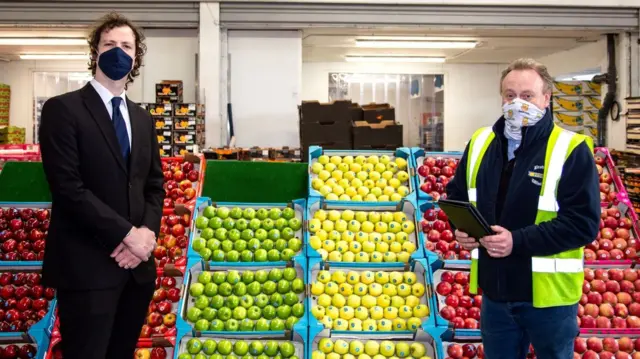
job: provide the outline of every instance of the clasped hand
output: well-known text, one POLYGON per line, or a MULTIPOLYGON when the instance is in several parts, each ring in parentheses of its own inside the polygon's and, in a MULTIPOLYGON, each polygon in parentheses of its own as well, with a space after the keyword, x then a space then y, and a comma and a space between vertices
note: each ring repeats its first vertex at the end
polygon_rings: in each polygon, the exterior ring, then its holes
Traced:
POLYGON ((474 238, 468 236, 468 234, 457 230, 455 232, 456 238, 463 248, 470 251, 479 247, 480 243, 484 246, 490 256, 496 258, 502 258, 510 255, 513 249, 513 240, 511 232, 500 226, 491 226, 491 229, 497 234, 481 238, 479 242, 474 238))
POLYGON ((130 269, 136 268, 141 262, 149 260, 150 256, 156 245, 156 240, 155 235, 152 231, 145 227, 137 228, 134 227, 131 232, 116 249, 112 252, 111 257, 114 258, 121 268, 130 269))

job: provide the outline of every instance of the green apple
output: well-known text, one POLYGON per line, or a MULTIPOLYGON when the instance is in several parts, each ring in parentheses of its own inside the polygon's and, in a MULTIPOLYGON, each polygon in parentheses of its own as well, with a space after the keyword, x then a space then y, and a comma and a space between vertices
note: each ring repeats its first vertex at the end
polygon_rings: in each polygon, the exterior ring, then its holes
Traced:
POLYGON ((254 230, 248 228, 241 231, 241 238, 246 241, 248 241, 254 238, 255 234, 254 230))
POLYGON ((247 311, 247 317, 252 320, 257 320, 261 318, 262 314, 262 312, 258 306, 251 306, 247 311))
POLYGON ((220 249, 215 249, 217 250, 213 251, 211 258, 212 261, 217 262, 223 262, 225 259, 225 253, 224 251, 220 249))
POLYGON ((233 318, 240 321, 246 318, 247 312, 247 311, 244 307, 240 306, 239 306, 233 309, 233 318))
POLYGON ((264 241, 268 236, 268 232, 265 228, 262 228, 255 230, 254 237, 260 241, 264 241))
POLYGON ((243 212, 243 210, 242 209, 238 207, 235 207, 231 209, 229 215, 231 218, 236 219, 242 218, 243 212))
POLYGON ((208 227, 214 230, 216 230, 222 227, 223 219, 219 217, 213 217, 215 218, 211 218, 208 223, 208 227))
POLYGON ((256 218, 261 219, 259 220, 264 220, 268 217, 269 213, 268 209, 264 208, 261 208, 256 211, 256 218))
POLYGON ((284 299, 282 295, 278 293, 274 293, 270 296, 269 301, 269 302, 273 307, 277 308, 284 304, 284 299))
POLYGON ((231 218, 227 218, 223 220, 223 222, 222 227, 228 230, 229 231, 233 229, 235 229, 235 220, 231 218))
POLYGON ((278 208, 271 208, 269 211, 269 218, 275 221, 275 220, 279 219, 282 215, 282 210, 278 208))
POLYGON ((204 248, 206 248, 206 243, 207 243, 205 239, 201 237, 195 238, 192 244, 192 249, 197 252, 198 252, 204 248))
POLYGON ((209 248, 203 248, 198 252, 204 261, 209 261, 213 253, 212 252, 209 248))
POLYGON ((291 306, 299 302, 299 298, 298 297, 295 293, 291 292, 289 292, 284 295, 284 304, 291 306))
POLYGON ((274 244, 273 240, 269 239, 264 239, 266 240, 262 241, 260 248, 265 250, 266 251, 273 249, 274 245, 274 244))
POLYGON ((208 297, 212 297, 216 295, 218 292, 218 288, 217 284, 213 283, 207 283, 205 286, 204 291, 204 295, 208 297))
POLYGON ((247 244, 247 249, 254 251, 260 248, 260 240, 256 238, 253 238, 249 240, 247 244))
POLYGON ((211 298, 210 305, 211 307, 215 309, 219 309, 223 307, 224 305, 224 297, 220 295, 215 295, 215 296, 211 298))
POLYGON ((215 319, 216 319, 217 314, 217 310, 213 308, 209 307, 205 308, 202 311, 201 317, 209 322, 215 319))
POLYGON ((245 355, 241 358, 239 359, 254 359, 254 357, 250 355, 246 354, 248 355, 245 355))
POLYGON ((242 340, 238 340, 240 341, 236 341, 234 345, 234 353, 239 356, 243 356, 247 353, 249 348, 248 344, 244 341, 242 340))
POLYGON ((265 270, 259 270, 255 272, 255 280, 261 284, 266 282, 269 278, 269 273, 265 270))
POLYGON ((276 282, 282 279, 283 278, 283 274, 281 269, 277 268, 274 268, 270 270, 269 275, 269 280, 276 282))
POLYGON ((242 331, 253 331, 254 323, 254 321, 248 318, 246 318, 242 320, 239 325, 239 330, 242 331))
POLYGON ((187 343, 187 350, 189 354, 196 354, 200 352, 202 348, 202 342, 197 338, 191 338, 187 343))
POLYGON ((261 293, 255 297, 255 302, 254 300, 255 305, 259 307, 260 308, 264 308, 269 302, 269 298, 266 294, 262 293, 261 293))
POLYGON ((285 248, 280 254, 280 260, 285 261, 289 261, 295 256, 295 252, 292 250, 288 248, 285 248))
POLYGON ((281 238, 280 230, 274 228, 274 229, 269 230, 268 234, 268 238, 275 242, 277 240, 281 238))
POLYGON ((262 292, 266 294, 270 295, 276 292, 277 287, 276 283, 272 281, 268 281, 263 284, 262 292))
POLYGON ((206 247, 212 251, 214 251, 220 248, 221 243, 218 239, 214 238, 209 238, 211 239, 207 240, 206 247))
POLYGON ((208 218, 204 216, 201 216, 196 219, 195 224, 196 228, 202 230, 208 228, 208 224, 209 220, 208 218))
POLYGON ((254 305, 254 300, 253 296, 249 295, 243 295, 240 299, 240 304, 243 308, 247 309, 254 305))
POLYGON ((278 218, 274 223, 274 228, 280 231, 284 229, 288 224, 288 221, 284 218, 278 218))
POLYGON ((263 343, 257 340, 255 340, 250 343, 249 348, 249 353, 254 356, 258 356, 262 354, 264 350, 264 346, 263 343))
POLYGON ((295 349, 294 345, 290 342, 282 342, 279 347, 279 351, 283 358, 290 358, 295 353, 295 349))
POLYGON ((245 262, 252 262, 254 258, 254 254, 251 250, 247 249, 244 249, 240 254, 240 261, 245 262))
POLYGON ((261 227, 265 230, 268 231, 274 228, 275 227, 275 223, 273 219, 268 218, 264 220, 263 219, 261 227))
POLYGON ((225 306, 226 306, 230 309, 234 309, 239 306, 240 302, 239 298, 238 297, 234 295, 231 295, 227 297, 225 301, 225 306))
POLYGON ((208 320, 204 319, 199 319, 195 324, 194 328, 198 331, 206 331, 209 327, 210 323, 208 320))
POLYGON ((221 293, 219 294, 225 297, 230 295, 232 293, 233 287, 232 285, 227 282, 223 282, 225 283, 220 284, 218 288, 218 292, 221 293))
POLYGON ((240 256, 239 252, 235 250, 232 250, 227 253, 226 258, 228 262, 238 262, 240 258, 240 256))
POLYGON ((287 248, 287 242, 286 240, 281 238, 281 239, 276 240, 274 244, 274 249, 281 251, 287 248))
POLYGON ((269 322, 268 320, 264 318, 261 318, 257 320, 255 325, 256 331, 269 331, 269 322))
POLYGON ((280 261, 281 260, 281 256, 279 251, 275 249, 272 249, 268 251, 267 255, 267 259, 272 262, 280 261))
POLYGON ((285 305, 280 306, 276 309, 276 313, 277 317, 283 320, 286 320, 291 314, 291 307, 285 304, 285 305))
POLYGON ((212 280, 215 284, 219 285, 225 282, 226 280, 226 272, 222 271, 216 271, 218 272, 213 272, 213 276, 212 280))
POLYGON ((296 214, 294 209, 290 207, 287 207, 282 210, 282 217, 288 220, 289 220, 295 217, 295 213, 296 214))
POLYGON ((305 311, 304 304, 300 303, 297 303, 292 306, 291 314, 292 313, 295 317, 300 318, 302 318, 304 315, 305 311))
POLYGON ((247 247, 247 241, 242 239, 237 241, 234 244, 234 250, 240 253, 246 249, 247 247))
POLYGON ((288 240, 294 237, 295 235, 295 231, 292 229, 287 227, 281 230, 281 235, 283 239, 288 240))
POLYGON ((256 231, 261 228, 261 224, 262 224, 261 220, 257 219, 258 218, 254 218, 249 221, 248 228, 254 231, 256 231))
POLYGON ((236 223, 235 228, 241 231, 243 231, 247 229, 248 227, 249 221, 243 218, 241 218, 236 221, 236 223))
POLYGON ((257 262, 266 262, 267 260, 267 251, 264 249, 258 249, 257 251, 256 249, 254 256, 254 260, 257 262))
POLYGON ((208 355, 212 355, 216 353, 217 343, 215 340, 214 340, 209 339, 205 340, 203 344, 202 351, 203 353, 208 355))
POLYGON ((288 330, 292 330, 294 325, 298 322, 299 319, 296 317, 292 317, 294 316, 287 318, 285 321, 285 328, 288 330))
POLYGON ((189 353, 183 353, 178 356, 178 359, 192 359, 192 355, 189 353))
MULTIPOLYGON (((231 355, 228 355, 224 358, 227 359, 238 359, 238 357, 233 354, 229 354, 231 355)), ((394 359, 396 359, 395 357, 394 359)))
POLYGON ((211 228, 206 228, 204 229, 203 229, 200 235, 203 239, 207 240, 213 238, 215 235, 215 230, 211 228))
POLYGON ((228 231, 227 236, 230 241, 234 242, 240 239, 241 237, 241 231, 240 231, 237 229, 233 228, 228 231))
POLYGON ((298 278, 297 278, 293 280, 291 284, 291 289, 294 293, 299 294, 303 292, 304 290, 304 283, 302 279, 298 278))
POLYGON ((208 359, 206 355, 202 353, 198 353, 192 358, 195 359, 208 359))
POLYGON ((301 250, 302 246, 302 242, 299 238, 295 237, 288 240, 288 244, 287 245, 288 249, 290 249, 295 253, 299 252, 301 250))
POLYGON ((258 359, 272 359, 267 356, 268 355, 263 354, 255 358, 258 359))
POLYGON ((250 220, 255 218, 256 214, 256 213, 255 209, 251 208, 245 208, 243 211, 242 217, 245 219, 250 220))
POLYGON ((211 355, 209 359, 223 359, 225 358, 221 355, 217 353, 216 353, 212 355, 211 355))
POLYGON ((264 350, 264 354, 270 357, 273 357, 277 355, 279 350, 279 343, 273 340, 270 340, 265 343, 264 350))
POLYGON ((222 355, 227 355, 231 354, 233 348, 233 344, 228 340, 222 340, 218 342, 217 349, 218 353, 222 355))
POLYGON ((233 285, 234 285, 240 282, 241 277, 240 273, 236 270, 229 270, 226 277, 227 282, 233 285))
POLYGON ((206 296, 205 295, 201 295, 197 297, 196 297, 195 301, 194 306, 195 307, 202 310, 203 309, 208 307, 210 299, 206 296))
POLYGON ((232 316, 232 311, 230 308, 226 307, 223 307, 218 309, 217 318, 223 321, 228 321, 232 316))
POLYGON ((203 271, 198 276, 198 283, 205 285, 211 282, 212 280, 212 274, 211 272, 203 271))
POLYGON ((302 225, 302 221, 300 219, 296 218, 291 218, 288 222, 288 227, 292 229, 293 231, 297 231, 301 229, 302 225))
POLYGON ((210 219, 216 216, 216 208, 213 206, 208 206, 204 208, 202 215, 207 218, 210 219))
POLYGON ((291 289, 291 283, 288 281, 284 279, 281 279, 277 284, 277 292, 281 294, 285 294, 289 292, 291 289))
POLYGON ((201 283, 192 283, 190 287, 190 295, 193 297, 197 297, 203 294, 204 290, 204 285, 201 283))
POLYGON ((227 240, 223 240, 220 247, 225 253, 227 253, 233 249, 233 241, 232 241, 228 239, 227 240))
POLYGON ((199 320, 202 313, 203 312, 199 309, 195 307, 192 307, 187 310, 187 317, 188 321, 195 323, 196 322, 199 320))
POLYGON ((214 319, 210 324, 209 330, 219 332, 224 330, 224 323, 222 320, 218 319, 214 319))
POLYGON ((223 241, 227 239, 227 230, 224 228, 219 228, 215 230, 215 235, 214 233, 215 238, 221 241, 223 241))
POLYGON ((264 318, 270 320, 275 318, 276 316, 276 311, 275 307, 271 305, 268 305, 263 308, 262 309, 262 313, 264 318))
POLYGON ((225 323, 225 331, 238 331, 239 325, 238 321, 237 320, 232 318, 232 319, 227 320, 225 323))
POLYGON ((289 268, 285 268, 282 272, 283 279, 287 280, 288 281, 292 281, 297 277, 297 273, 295 268, 287 267, 289 268))
POLYGON ((248 285, 246 289, 248 294, 254 296, 260 294, 261 290, 261 286, 259 282, 258 281, 254 281, 248 285))
POLYGON ((252 271, 246 270, 248 271, 244 271, 241 276, 241 281, 247 285, 248 285, 254 281, 255 276, 253 271, 252 271))

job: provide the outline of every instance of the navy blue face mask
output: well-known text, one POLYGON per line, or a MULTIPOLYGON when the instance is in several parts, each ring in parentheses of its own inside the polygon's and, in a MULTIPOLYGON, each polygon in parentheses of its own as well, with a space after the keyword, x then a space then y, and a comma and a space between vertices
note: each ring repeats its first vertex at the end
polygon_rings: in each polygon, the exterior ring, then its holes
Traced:
POLYGON ((99 55, 98 62, 98 66, 106 76, 112 80, 116 81, 120 80, 129 74, 132 69, 133 59, 119 47, 115 47, 99 55))

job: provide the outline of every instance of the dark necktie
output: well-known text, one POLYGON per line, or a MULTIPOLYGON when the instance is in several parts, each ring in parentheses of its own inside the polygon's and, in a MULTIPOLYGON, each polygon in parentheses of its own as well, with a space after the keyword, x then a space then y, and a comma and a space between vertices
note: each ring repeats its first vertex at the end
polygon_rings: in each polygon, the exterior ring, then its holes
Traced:
POLYGON ((119 107, 122 101, 122 97, 115 97, 111 100, 113 108, 112 120, 115 130, 118 141, 124 161, 127 163, 130 152, 130 146, 128 133, 125 121, 119 107))

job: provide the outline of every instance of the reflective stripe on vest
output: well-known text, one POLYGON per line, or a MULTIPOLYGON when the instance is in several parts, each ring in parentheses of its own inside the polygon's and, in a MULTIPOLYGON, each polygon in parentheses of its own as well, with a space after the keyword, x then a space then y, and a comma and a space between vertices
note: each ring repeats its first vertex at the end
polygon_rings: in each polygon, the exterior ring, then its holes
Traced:
MULTIPOLYGON (((583 247, 546 257, 532 257, 533 305, 538 308, 574 304, 579 300, 582 293, 583 271, 583 247)), ((579 143, 586 142, 592 150, 594 145, 586 136, 573 133, 555 125, 548 142, 545 158, 545 162, 541 192, 538 203, 538 209, 535 224, 539 224, 556 218, 559 208, 556 197, 558 184, 561 177, 564 164, 567 158, 579 143)), ((472 138, 469 151, 474 166, 467 166, 467 184, 470 202, 477 202, 476 182, 479 166, 489 144, 494 136, 485 135, 487 129, 479 129, 472 138)), ((478 290, 477 284, 479 251, 476 249, 471 252, 470 292, 476 294, 478 290)))

